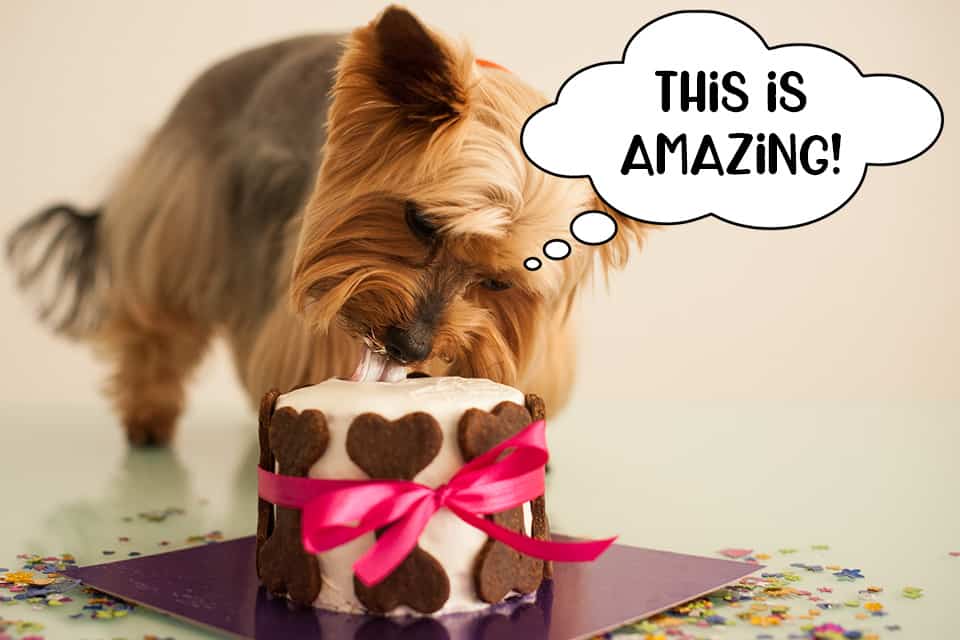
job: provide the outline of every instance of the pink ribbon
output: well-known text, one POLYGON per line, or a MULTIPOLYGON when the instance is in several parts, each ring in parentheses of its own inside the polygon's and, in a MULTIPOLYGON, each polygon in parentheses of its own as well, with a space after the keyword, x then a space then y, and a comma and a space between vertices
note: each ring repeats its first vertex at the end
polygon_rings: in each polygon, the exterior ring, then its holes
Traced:
POLYGON ((322 553, 372 531, 390 525, 353 567, 356 575, 367 586, 375 585, 389 575, 415 547, 430 518, 441 508, 447 508, 468 524, 522 553, 539 559, 572 562, 593 561, 611 545, 616 538, 570 542, 538 540, 494 524, 482 516, 516 507, 544 494, 544 469, 548 456, 545 439, 545 424, 542 420, 530 424, 524 430, 463 466, 446 484, 434 489, 414 482, 386 480, 332 480, 283 476, 258 467, 260 497, 281 507, 302 510, 302 539, 305 550, 311 553, 322 553))

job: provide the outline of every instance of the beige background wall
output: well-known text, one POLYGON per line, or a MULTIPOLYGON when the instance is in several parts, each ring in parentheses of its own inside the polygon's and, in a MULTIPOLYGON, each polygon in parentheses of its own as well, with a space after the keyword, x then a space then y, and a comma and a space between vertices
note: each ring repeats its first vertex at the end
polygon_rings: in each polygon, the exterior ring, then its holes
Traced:
MULTIPOLYGON (((707 220, 653 234, 644 253, 604 291, 585 298, 577 405, 582 409, 605 400, 959 399, 960 395, 960 285, 959 142, 955 129, 960 11, 954 3, 935 1, 860 2, 810 1, 788 3, 759 0, 704 4, 742 17, 772 43, 803 41, 821 43, 848 55, 866 72, 899 73, 923 83, 939 97, 947 117, 939 144, 922 157, 902 166, 871 169, 858 195, 843 211, 813 226, 781 232, 747 231, 707 220)), ((347 29, 371 18, 383 5, 378 2, 237 2, 230 0, 148 2, 3 0, 0 4, 0 186, 0 233, 41 205, 63 198, 90 205, 195 73, 220 56, 273 38, 310 31, 347 29)), ((632 31, 663 12, 687 6, 673 2, 408 2, 423 19, 449 33, 469 36, 477 53, 512 68, 550 96, 569 73, 591 62, 617 58, 632 31)), ((0 348, 0 402, 94 403, 104 370, 86 350, 53 338, 35 324, 4 270, 0 285, 3 336, 0 348)), ((222 350, 204 366, 193 400, 209 404, 242 402, 222 350)))

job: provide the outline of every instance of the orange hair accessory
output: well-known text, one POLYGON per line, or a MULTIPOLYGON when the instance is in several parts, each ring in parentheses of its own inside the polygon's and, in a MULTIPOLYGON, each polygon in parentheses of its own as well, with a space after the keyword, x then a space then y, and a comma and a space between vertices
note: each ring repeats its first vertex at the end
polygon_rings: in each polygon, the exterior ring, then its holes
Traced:
POLYGON ((475 60, 477 65, 483 67, 497 69, 506 72, 510 73, 510 70, 503 66, 489 60, 479 58, 475 60))

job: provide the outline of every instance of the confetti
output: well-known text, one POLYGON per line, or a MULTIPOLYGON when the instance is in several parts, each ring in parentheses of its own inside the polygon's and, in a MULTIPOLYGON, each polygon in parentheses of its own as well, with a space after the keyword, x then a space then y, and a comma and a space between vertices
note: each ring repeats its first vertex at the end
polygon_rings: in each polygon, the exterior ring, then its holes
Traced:
POLYGON ((742 558, 748 556, 752 553, 752 549, 747 549, 729 548, 718 551, 718 553, 725 556, 729 558, 736 559, 742 558))
MULTIPOLYGON (((883 596, 884 588, 875 584, 857 587, 842 583, 865 579, 861 569, 796 561, 785 567, 771 566, 730 586, 645 620, 622 627, 602 637, 644 640, 719 640, 721 628, 736 626, 745 627, 737 637, 749 637, 761 640, 880 640, 877 628, 869 628, 870 622, 887 615, 886 607, 878 600, 883 596), (841 584, 823 584, 835 578, 841 584), (754 629, 754 634, 742 634, 747 629, 754 629)), ((721 556, 732 557, 731 552, 742 558, 751 553, 753 559, 769 560, 770 555, 745 549, 731 548, 718 551, 721 556)), ((828 545, 809 545, 811 551, 828 552, 828 545)), ((903 593, 921 594, 923 589, 908 587, 903 593)), ((900 625, 888 625, 879 629, 900 630, 900 625)), ((786 556, 800 551, 787 548, 786 556)))
POLYGON ((859 569, 849 569, 845 568, 839 571, 838 571, 833 574, 835 576, 840 580, 852 581, 856 579, 860 579, 864 578, 864 577, 859 569))
POLYGON ((918 587, 907 586, 902 589, 902 595, 907 598, 912 599, 917 599, 923 597, 923 589, 918 587))
POLYGON ((135 606, 122 600, 97 591, 88 587, 83 588, 89 596, 87 602, 82 608, 89 618, 96 620, 110 620, 125 617, 136 608, 135 606))
MULTIPOLYGON (((184 509, 176 507, 169 507, 165 509, 149 511, 138 513, 137 517, 148 522, 159 523, 166 521, 170 517, 176 515, 183 515, 187 512, 184 509)), ((124 522, 132 521, 125 518, 124 522)))
POLYGON ((216 530, 205 534, 194 535, 190 536, 186 539, 186 543, 189 544, 206 543, 206 544, 218 542, 223 540, 223 536, 222 532, 216 530))

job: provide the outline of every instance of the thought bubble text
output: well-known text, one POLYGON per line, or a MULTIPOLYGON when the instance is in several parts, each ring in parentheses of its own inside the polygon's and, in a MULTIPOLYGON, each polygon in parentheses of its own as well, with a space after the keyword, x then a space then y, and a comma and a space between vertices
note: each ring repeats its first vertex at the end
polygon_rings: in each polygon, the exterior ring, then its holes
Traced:
MULTIPOLYGON (((556 101, 529 117, 521 134, 523 150, 532 163, 552 174, 569 177, 588 177, 605 204, 631 218, 657 224, 677 224, 712 216, 747 228, 788 229, 818 221, 843 207, 862 185, 868 166, 905 163, 933 146, 943 127, 943 111, 933 94, 915 81, 894 74, 862 74, 855 64, 841 54, 814 44, 789 44, 770 47, 748 24, 726 14, 710 11, 682 11, 660 17, 638 30, 628 43, 621 61, 594 64, 573 74, 560 88, 556 101)), ((607 239, 584 244, 602 244, 616 233, 615 223, 607 239)))

